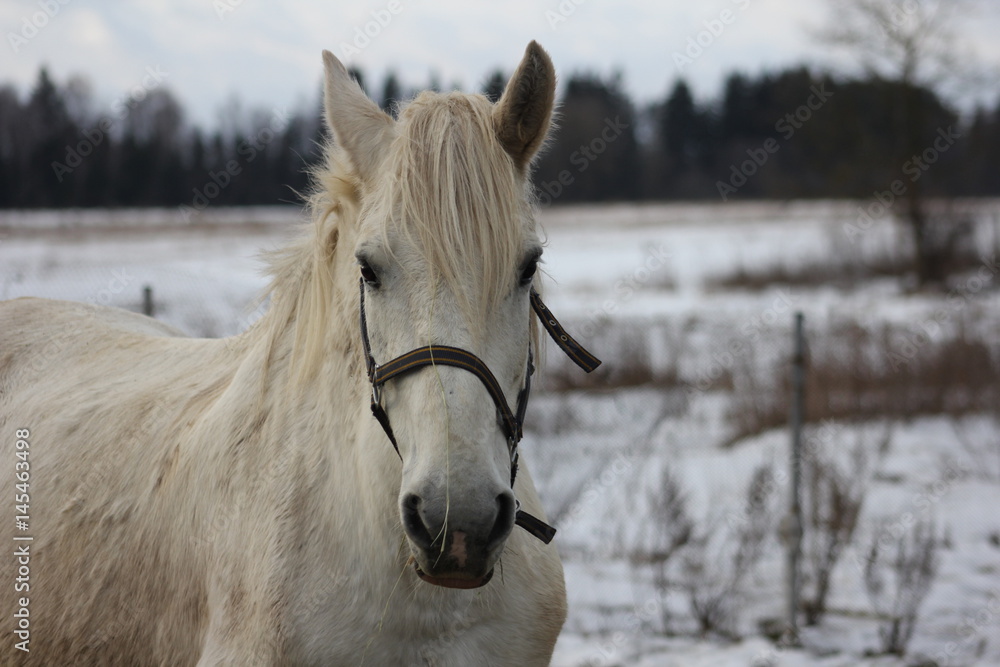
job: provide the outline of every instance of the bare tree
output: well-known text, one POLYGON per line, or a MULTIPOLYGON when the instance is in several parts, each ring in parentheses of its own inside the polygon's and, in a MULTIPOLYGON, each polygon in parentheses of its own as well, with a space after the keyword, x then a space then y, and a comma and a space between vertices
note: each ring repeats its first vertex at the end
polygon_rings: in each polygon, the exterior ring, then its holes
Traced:
MULTIPOLYGON (((912 162, 927 150, 927 90, 936 91, 948 87, 973 84, 982 77, 974 73, 975 56, 967 52, 958 36, 957 27, 963 17, 967 20, 975 5, 974 0, 828 0, 833 14, 830 27, 822 30, 819 35, 827 43, 849 49, 858 57, 869 76, 893 84, 898 92, 896 146, 893 157, 896 169, 912 162)), ((917 279, 922 286, 943 283, 956 250, 971 234, 970 222, 960 213, 933 214, 927 205, 924 180, 917 177, 905 181, 906 193, 893 192, 902 201, 897 213, 909 226, 914 248, 917 279)))
POLYGON ((956 21, 960 14, 973 8, 970 0, 828 0, 837 20, 831 26, 821 31, 821 37, 832 44, 846 47, 854 51, 869 75, 885 80, 936 88, 958 73, 962 65, 957 47, 956 21))

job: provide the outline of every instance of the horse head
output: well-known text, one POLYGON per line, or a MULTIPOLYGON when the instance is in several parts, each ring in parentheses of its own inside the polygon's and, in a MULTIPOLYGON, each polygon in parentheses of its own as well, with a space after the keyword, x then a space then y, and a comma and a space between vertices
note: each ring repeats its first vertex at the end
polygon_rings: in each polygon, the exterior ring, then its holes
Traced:
POLYGON ((400 110, 398 120, 379 109, 332 54, 325 52, 325 110, 338 159, 345 160, 357 198, 357 220, 350 238, 357 263, 352 281, 360 291, 365 344, 371 364, 395 360, 404 366, 409 352, 423 350, 425 362, 376 385, 376 410, 381 410, 403 465, 398 498, 399 518, 419 575, 428 583, 468 589, 488 582, 515 522, 517 505, 512 485, 516 442, 502 416, 495 388, 509 399, 519 396, 529 381, 533 330, 530 301, 542 248, 535 227, 529 174, 531 161, 545 140, 553 111, 555 76, 549 56, 533 41, 496 105, 481 95, 424 92, 400 110), (450 364, 436 362, 445 347, 461 352, 450 364), (476 361, 488 370, 469 372, 476 361), (485 375, 492 376, 496 386, 492 392, 485 375))

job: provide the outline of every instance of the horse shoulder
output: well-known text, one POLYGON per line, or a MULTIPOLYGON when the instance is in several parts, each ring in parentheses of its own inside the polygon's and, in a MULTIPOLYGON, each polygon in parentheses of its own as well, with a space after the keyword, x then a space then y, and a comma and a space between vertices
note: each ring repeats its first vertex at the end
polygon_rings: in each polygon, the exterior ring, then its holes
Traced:
MULTIPOLYGON (((21 299, 0 303, 0 422, 32 429, 31 482, 45 480, 47 493, 32 494, 32 521, 47 528, 36 537, 37 567, 47 575, 32 584, 32 617, 39 634, 50 639, 37 650, 43 661, 60 654, 65 664, 86 662, 94 650, 126 663, 169 645, 180 663, 193 662, 206 622, 205 562, 210 541, 198 542, 194 519, 205 513, 192 505, 195 494, 203 502, 215 485, 186 483, 199 467, 186 459, 196 459, 207 437, 197 432, 197 421, 225 391, 234 371, 234 354, 225 341, 182 338, 179 331, 148 318, 111 308, 39 299, 21 299), (155 630, 165 621, 177 626, 169 632, 155 630)), ((13 494, 9 476, 2 487, 13 494)), ((7 653, 0 649, 0 663, 6 664, 7 653)))

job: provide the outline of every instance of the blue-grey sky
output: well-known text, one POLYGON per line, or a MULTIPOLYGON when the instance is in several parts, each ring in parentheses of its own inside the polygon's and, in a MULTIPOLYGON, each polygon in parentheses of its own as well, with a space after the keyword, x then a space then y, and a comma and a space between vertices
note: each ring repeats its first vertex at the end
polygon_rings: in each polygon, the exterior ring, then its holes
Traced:
MULTIPOLYGON (((836 19, 825 0, 618 0, 530 0, 488 1, 369 0, 353 2, 234 0, 4 0, 0 5, 0 25, 5 39, 0 49, 0 82, 12 82, 23 92, 29 89, 43 63, 60 83, 76 72, 91 79, 97 111, 149 79, 150 70, 181 100, 194 122, 215 126, 236 97, 244 108, 293 108, 316 99, 321 76, 321 49, 327 49, 362 69, 377 92, 388 69, 395 70, 406 87, 425 86, 433 74, 445 87, 478 88, 492 69, 513 70, 528 40, 536 39, 549 51, 562 77, 585 69, 605 75, 620 70, 627 92, 641 104, 662 98, 682 74, 702 99, 718 94, 724 74, 736 70, 751 74, 800 62, 844 69, 852 60, 821 45, 811 32, 836 19), (701 40, 700 52, 690 44, 701 40)), ((975 19, 959 23, 963 47, 974 50, 983 62, 1000 70, 1000 1, 984 0, 975 19)), ((982 101, 996 102, 997 89, 981 91, 982 101)))

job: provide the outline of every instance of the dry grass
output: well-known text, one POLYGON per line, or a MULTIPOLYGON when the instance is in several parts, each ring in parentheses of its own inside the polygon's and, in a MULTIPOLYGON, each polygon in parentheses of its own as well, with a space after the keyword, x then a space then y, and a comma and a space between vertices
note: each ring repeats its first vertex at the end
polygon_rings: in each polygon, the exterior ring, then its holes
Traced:
MULTIPOLYGON (((983 341, 971 335, 967 326, 959 325, 957 335, 940 341, 933 340, 920 330, 905 330, 887 325, 869 329, 848 321, 837 325, 811 339, 806 371, 805 416, 808 423, 829 420, 864 421, 889 417, 906 420, 923 415, 944 415, 959 416, 972 413, 997 413, 1000 406, 1000 356, 983 341)), ((763 381, 748 362, 747 367, 735 369, 736 391, 730 417, 735 431, 730 443, 787 424, 791 402, 790 371, 787 363, 778 364, 763 381)))
POLYGON ((845 289, 855 288, 873 279, 903 277, 913 271, 913 261, 899 255, 884 254, 865 260, 860 260, 855 257, 834 253, 822 259, 792 265, 778 264, 749 270, 742 265, 733 273, 709 279, 706 283, 706 289, 713 291, 728 291, 735 290, 760 291, 776 286, 815 287, 830 286, 845 289))
POLYGON ((604 322, 590 330, 583 344, 603 361, 602 366, 587 375, 557 351, 549 350, 546 367, 539 380, 540 388, 553 392, 564 392, 576 390, 597 390, 608 391, 642 386, 669 389, 684 387, 674 360, 681 358, 687 346, 687 334, 684 328, 651 327, 642 323, 627 322, 616 329, 610 322, 604 322), (662 336, 669 353, 670 364, 658 368, 653 362, 651 351, 654 345, 653 337, 662 336))
MULTIPOLYGON (((783 262, 751 269, 741 265, 732 273, 708 279, 705 287, 712 291, 760 291, 777 286, 811 288, 827 286, 842 289, 856 289, 875 279, 899 279, 905 287, 917 285, 915 254, 904 239, 902 246, 895 245, 878 251, 865 253, 847 243, 833 241, 826 253, 790 264, 783 262)), ((950 236, 946 249, 942 249, 932 260, 944 280, 940 286, 945 288, 949 277, 956 278, 978 269, 986 258, 1000 254, 1000 232, 992 231, 993 240, 983 239, 976 245, 972 222, 944 226, 951 231, 962 230, 958 236, 950 236)))

